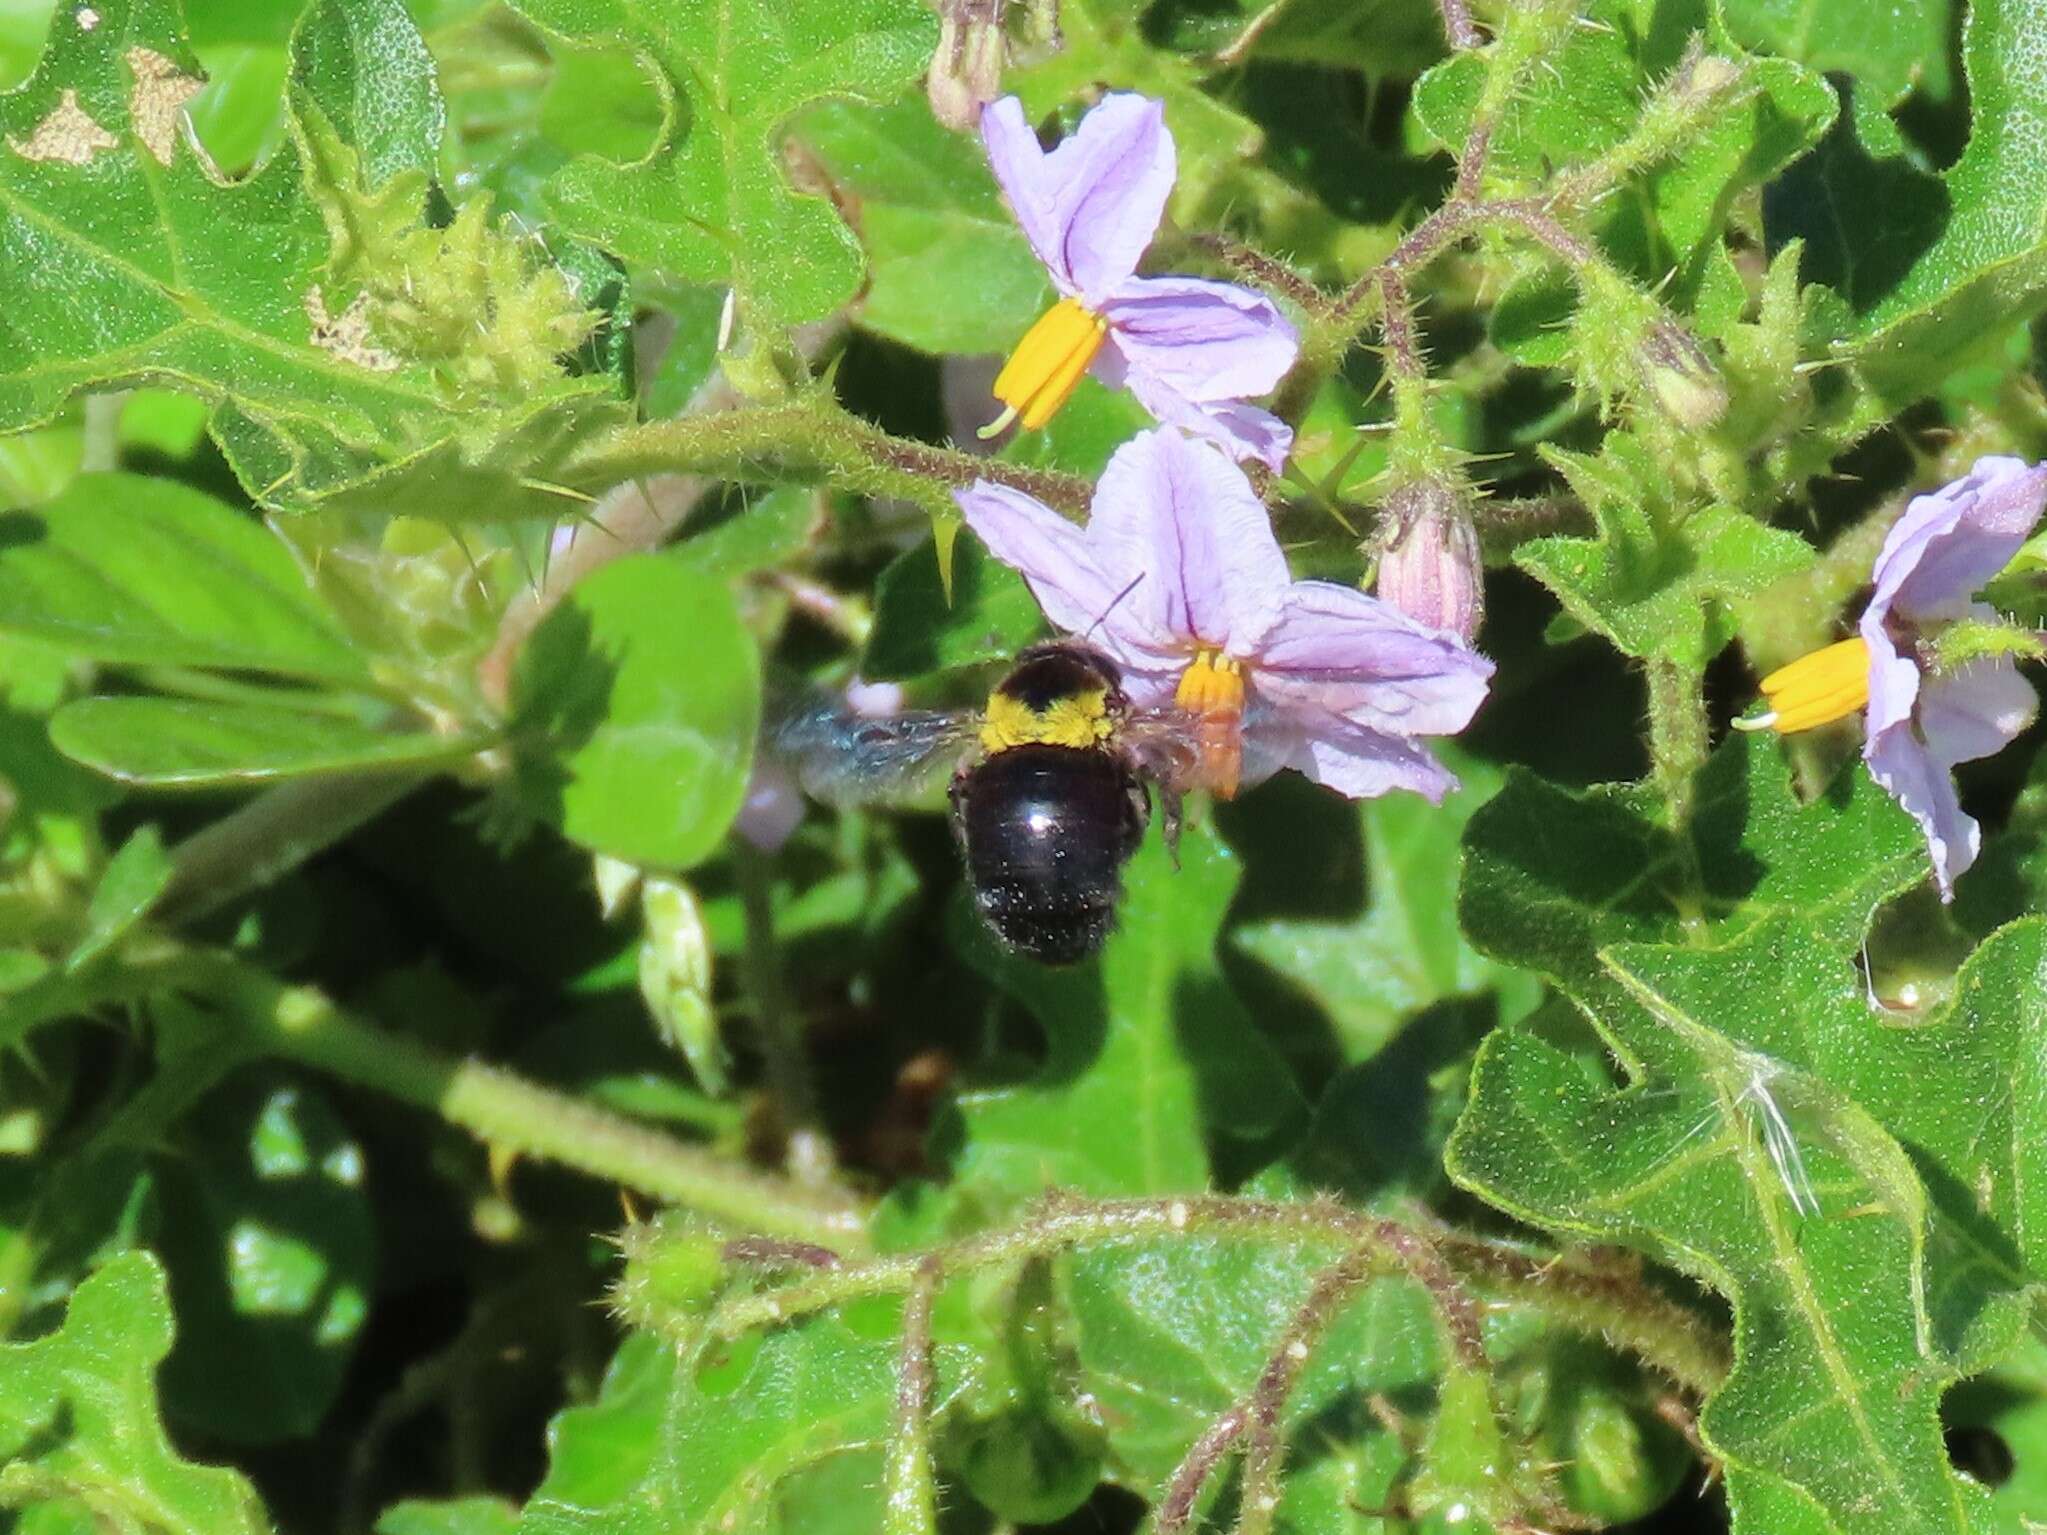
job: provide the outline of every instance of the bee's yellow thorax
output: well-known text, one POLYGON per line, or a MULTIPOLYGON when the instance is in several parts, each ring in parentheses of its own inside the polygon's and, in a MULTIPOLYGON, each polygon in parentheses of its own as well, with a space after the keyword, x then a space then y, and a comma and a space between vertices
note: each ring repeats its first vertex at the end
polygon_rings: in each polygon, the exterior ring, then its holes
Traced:
POLYGON ((1038 707, 999 689, 991 693, 980 734, 982 748, 990 754, 1027 744, 1044 744, 1075 748, 1093 748, 1110 738, 1115 724, 1109 713, 1106 689, 1096 688, 1064 695, 1038 707))

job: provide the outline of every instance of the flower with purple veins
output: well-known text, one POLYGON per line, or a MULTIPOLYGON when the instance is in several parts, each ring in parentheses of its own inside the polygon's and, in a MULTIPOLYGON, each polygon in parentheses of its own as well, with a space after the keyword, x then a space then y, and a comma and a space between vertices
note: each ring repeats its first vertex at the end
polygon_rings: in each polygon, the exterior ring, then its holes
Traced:
POLYGON ((1162 427, 1135 436, 1116 452, 1101 479, 1084 529, 1024 493, 985 480, 955 494, 968 524, 998 558, 1022 573, 1052 623, 1097 643, 1119 666, 1130 703, 1138 709, 1177 708, 1193 718, 1202 759, 1192 781, 1224 796, 1287 767, 1356 799, 1406 788, 1438 802, 1457 783, 1418 739, 1462 730, 1485 696, 1493 665, 1451 634, 1418 624, 1384 602, 1342 584, 1293 580, 1263 507, 1242 472, 1212 448, 1162 427))
POLYGON ((1027 430, 1044 426, 1090 369, 1111 387, 1126 387, 1156 418, 1216 443, 1236 459, 1256 459, 1276 472, 1283 466, 1293 438, 1287 423, 1245 401, 1271 390, 1296 360, 1299 336, 1268 298, 1239 286, 1186 277, 1138 277, 1135 270, 1161 219, 1175 176, 1177 156, 1158 101, 1131 93, 1105 95, 1068 138, 1049 154, 1042 149, 1014 96, 995 101, 981 112, 982 135, 994 175, 1061 297, 1018 344, 993 386, 1005 412, 981 434, 990 437, 1018 418, 1027 430))
POLYGON ((2029 466, 2015 457, 1981 457, 1964 477, 1912 500, 1888 535, 1873 567, 1874 591, 1854 638, 1835 643, 1783 667, 1761 681, 1770 712, 1736 726, 1789 733, 1825 724, 1866 708, 1865 760, 1873 776, 1922 826, 1943 900, 1952 900, 1954 880, 1972 864, 1980 848, 1980 826, 1961 810, 1950 772, 1956 764, 1994 754, 2026 728, 2037 712, 2038 698, 2009 656, 1978 658, 1946 673, 1929 669, 1927 644, 1941 627, 1960 619, 1994 620, 1997 614, 1973 595, 2015 556, 2047 508, 2047 464, 2029 466))

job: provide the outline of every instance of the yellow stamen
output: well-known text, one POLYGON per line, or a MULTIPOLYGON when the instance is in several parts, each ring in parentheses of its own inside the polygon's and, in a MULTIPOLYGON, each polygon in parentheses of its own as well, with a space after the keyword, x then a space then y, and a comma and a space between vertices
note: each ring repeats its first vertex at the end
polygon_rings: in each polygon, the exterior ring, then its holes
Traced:
POLYGON ((1247 684, 1241 662, 1223 654, 1206 650, 1199 652, 1176 686, 1175 705, 1197 719, 1193 733, 1198 755, 1192 781, 1223 799, 1233 797, 1240 781, 1243 745, 1242 724, 1247 684))
POLYGON ((1108 323, 1071 297, 1060 300, 1038 320, 1019 343, 995 381, 992 393, 1009 408, 998 421, 980 430, 983 437, 993 436, 1019 416, 1026 431, 1043 427, 1070 396, 1103 344, 1108 323))
POLYGON ((1736 722, 1738 728, 1752 730, 1768 728, 1786 734, 1827 724, 1861 710, 1868 701, 1869 650, 1863 639, 1855 638, 1834 643, 1799 659, 1761 679, 1761 689, 1772 710, 1760 718, 1736 722))
POLYGON ((1217 652, 1202 650, 1178 682, 1175 698, 1176 706, 1187 713, 1201 715, 1242 714, 1246 691, 1241 662, 1217 652))

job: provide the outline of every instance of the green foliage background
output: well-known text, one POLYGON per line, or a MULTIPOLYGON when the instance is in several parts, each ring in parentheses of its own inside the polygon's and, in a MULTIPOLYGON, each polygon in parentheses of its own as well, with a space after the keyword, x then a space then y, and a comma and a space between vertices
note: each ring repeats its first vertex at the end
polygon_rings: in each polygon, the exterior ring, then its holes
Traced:
MULTIPOLYGON (((1761 673, 1834 637, 1902 500, 1993 452, 2047 455, 2037 314, 2047 305, 2047 4, 2032 0, 1473 0, 943 0, 0 0, 0 1530, 12 1535, 515 1535, 1058 1530, 2011 1532, 2047 1522, 2047 1362, 2035 1316, 2047 1257, 2047 801, 2034 732, 1962 780, 1989 840, 1950 910, 1929 894, 1922 838, 1832 731, 1784 742, 1726 734, 1761 673), (973 455, 990 371, 1051 297, 971 138, 933 116, 978 55, 1039 121, 1068 128, 1104 88, 1163 98, 1182 172, 1152 265, 1267 287, 1302 328, 1303 358, 1276 398, 1299 429, 1293 469, 1261 487, 1300 575, 1366 577, 1377 505, 1418 477, 1481 495, 1495 695, 1451 757, 1461 794, 1350 805, 1290 779, 1196 814, 1174 858, 1153 833, 1100 959, 1052 973, 997 950, 971 919, 938 805, 811 817, 772 857, 734 839, 767 689, 893 680, 919 703, 969 703, 1042 622, 1020 581, 958 535, 950 489, 992 473, 1074 513, 1141 412, 1090 382, 1048 431, 973 455)), ((2037 621, 2039 558, 1999 598, 2037 621)))

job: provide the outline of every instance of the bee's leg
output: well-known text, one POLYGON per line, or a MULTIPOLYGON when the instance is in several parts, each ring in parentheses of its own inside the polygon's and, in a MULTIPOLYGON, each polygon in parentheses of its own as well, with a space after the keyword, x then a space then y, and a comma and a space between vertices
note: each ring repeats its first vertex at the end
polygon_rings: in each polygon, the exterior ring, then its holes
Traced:
POLYGON ((1161 782, 1159 788, 1162 836, 1176 872, 1179 868, 1178 843, 1183 823, 1183 797, 1177 789, 1161 782))
POLYGON ((969 774, 970 764, 963 764, 951 778, 948 788, 948 800, 950 811, 948 819, 957 852, 964 862, 967 851, 966 828, 966 785, 969 774))

